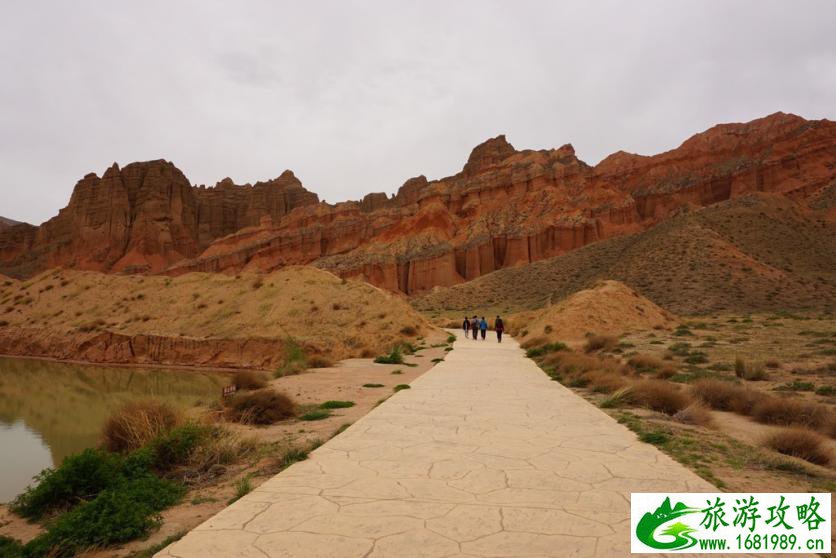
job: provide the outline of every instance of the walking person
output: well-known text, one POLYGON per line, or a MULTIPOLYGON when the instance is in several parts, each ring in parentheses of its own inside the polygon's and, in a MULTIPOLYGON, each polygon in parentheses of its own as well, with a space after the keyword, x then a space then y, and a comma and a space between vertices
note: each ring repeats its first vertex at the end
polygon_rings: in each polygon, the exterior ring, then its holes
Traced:
POLYGON ((484 341, 486 338, 486 333, 488 328, 488 324, 484 316, 480 320, 479 324, 479 328, 481 332, 481 339, 484 341))
POLYGON ((479 334, 479 323, 478 316, 474 315, 471 320, 471 330, 473 340, 478 340, 479 334))
POLYGON ((502 343, 502 335, 504 331, 504 325, 503 321, 500 316, 496 316, 495 325, 495 330, 497 335, 497 339, 498 343, 502 343))
POLYGON ((471 327, 469 319, 468 319, 466 315, 462 324, 462 328, 464 331, 465 338, 469 337, 470 326, 471 327))

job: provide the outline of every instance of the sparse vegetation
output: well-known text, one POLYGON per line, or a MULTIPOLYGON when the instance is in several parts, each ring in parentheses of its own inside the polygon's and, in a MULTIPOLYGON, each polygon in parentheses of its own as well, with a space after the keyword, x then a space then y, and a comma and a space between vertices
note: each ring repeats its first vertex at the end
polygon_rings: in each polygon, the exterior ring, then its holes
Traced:
POLYGON ((396 392, 403 390, 409 389, 412 387, 407 384, 398 384, 392 389, 396 392))
POLYGON ((295 403, 287 396, 271 389, 263 389, 255 391, 237 394, 230 399, 226 412, 227 416, 230 420, 244 424, 267 425, 295 417, 295 403))
POLYGON ((367 383, 362 385, 362 387, 367 388, 377 388, 384 387, 384 384, 376 383, 367 383))
POLYGON ((388 355, 381 355, 375 358, 373 362, 380 364, 404 364, 403 356, 401 350, 401 346, 394 346, 388 355))
POLYGON ((300 420, 307 421, 316 421, 325 419, 331 417, 331 411, 326 408, 319 408, 317 409, 313 409, 306 412, 299 416, 300 420))
POLYGON ((240 370, 235 372, 232 379, 232 383, 236 386, 238 390, 256 390, 261 389, 267 386, 267 380, 261 373, 250 370, 240 370))
POLYGON ((618 344, 618 340, 616 337, 607 335, 589 335, 584 346, 584 351, 588 353, 599 351, 606 351, 614 349, 618 344))
POLYGON ((787 428, 768 436, 764 441, 765 446, 782 454, 802 459, 815 464, 824 465, 830 463, 832 457, 825 444, 825 440, 818 434, 808 429, 800 428, 787 428))
POLYGON ((300 345, 292 338, 288 337, 285 341, 284 346, 285 355, 283 363, 276 371, 275 376, 279 377, 301 373, 307 368, 307 360, 304 352, 300 345))
POLYGON ((136 450, 144 446, 164 432, 168 431, 182 423, 182 414, 169 405, 153 400, 144 400, 125 404, 110 416, 105 423, 102 434, 104 447, 110 452, 126 452, 136 450))
POLYGON ((355 406, 355 402, 351 401, 331 400, 322 403, 319 407, 322 409, 332 409, 349 408, 355 406))
POLYGON ((673 415, 684 409, 691 403, 690 398, 676 387, 676 385, 662 380, 645 380, 634 383, 632 387, 632 396, 637 403, 650 409, 664 413, 668 415, 673 415))

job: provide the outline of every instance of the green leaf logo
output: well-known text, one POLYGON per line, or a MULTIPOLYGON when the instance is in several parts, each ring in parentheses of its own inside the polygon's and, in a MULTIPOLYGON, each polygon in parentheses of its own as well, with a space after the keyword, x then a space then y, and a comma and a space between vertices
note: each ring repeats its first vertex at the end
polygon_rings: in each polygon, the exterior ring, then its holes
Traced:
POLYGON ((671 507, 670 498, 665 498, 662 504, 652 513, 645 513, 637 525, 636 530, 637 538, 646 545, 654 549, 673 550, 680 550, 689 548, 697 544, 697 540, 690 534, 697 530, 681 522, 673 523, 658 534, 662 536, 673 537, 673 540, 663 542, 655 538, 656 530, 665 524, 681 516, 699 512, 699 508, 690 508, 680 502, 671 507))

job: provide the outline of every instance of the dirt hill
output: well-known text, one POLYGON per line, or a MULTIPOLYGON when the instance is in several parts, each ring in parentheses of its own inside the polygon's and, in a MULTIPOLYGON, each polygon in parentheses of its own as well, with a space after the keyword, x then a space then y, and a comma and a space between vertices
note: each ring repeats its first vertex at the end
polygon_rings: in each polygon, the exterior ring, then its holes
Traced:
POLYGON ((458 174, 434 181, 421 176, 407 180, 392 198, 382 193, 369 194, 360 201, 332 205, 321 202, 289 170, 270 182, 239 186, 226 179, 211 188, 192 186, 183 173, 167 160, 110 167, 101 177, 89 174, 76 184, 68 207, 39 227, 19 225, 0 232, 0 272, 24 278, 54 266, 105 271, 162 272, 173 275, 191 272, 267 272, 292 264, 312 264, 345 277, 358 277, 381 287, 412 294, 465 282, 495 271, 556 256, 601 240, 645 230, 687 207, 702 207, 756 191, 777 193, 799 199, 811 197, 836 178, 836 123, 827 120, 809 121, 794 115, 778 113, 746 123, 718 125, 688 139, 677 148, 653 157, 617 152, 593 167, 579 159, 571 145, 545 150, 517 150, 501 135, 476 146, 458 174))
POLYGON ((479 311, 508 313, 544 307, 605 279, 621 281, 662 307, 678 314, 698 314, 722 311, 747 312, 785 310, 811 310, 832 312, 836 307, 836 224, 829 216, 836 193, 835 184, 819 194, 810 209, 783 196, 753 194, 694 211, 683 212, 644 232, 605 240, 557 257, 527 265, 498 271, 462 285, 435 291, 413 299, 416 308, 431 315, 457 316, 463 312, 479 311))
POLYGON ((560 302, 543 309, 520 313, 510 318, 511 332, 523 343, 536 337, 549 341, 561 341, 574 346, 583 344, 588 334, 609 335, 619 336, 628 332, 658 328, 666 328, 675 325, 676 317, 618 281, 604 281, 591 288, 576 292, 560 302))
POLYGON ((38 355, 98 362, 156 362, 170 364, 273 368, 284 359, 291 338, 310 356, 323 355, 333 359, 383 354, 395 343, 438 332, 401 297, 361 282, 343 280, 328 272, 308 267, 291 267, 266 275, 188 274, 174 278, 158 276, 127 276, 65 270, 46 272, 27 282, 3 284, 0 291, 0 354, 38 355))

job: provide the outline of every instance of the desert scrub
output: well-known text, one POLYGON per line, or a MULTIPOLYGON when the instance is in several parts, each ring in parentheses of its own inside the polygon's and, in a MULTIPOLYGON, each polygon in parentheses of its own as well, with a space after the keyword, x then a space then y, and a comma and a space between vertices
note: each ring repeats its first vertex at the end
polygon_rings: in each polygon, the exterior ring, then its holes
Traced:
POLYGON ((456 335, 450 334, 447 338, 447 343, 450 344, 454 343, 455 342, 457 338, 456 335))
POLYGON ((228 501, 228 505, 233 503, 252 491, 252 484, 250 475, 246 475, 239 479, 234 482, 235 491, 235 495, 228 501))
POLYGON ((618 340, 615 336, 601 335, 593 335, 588 336, 587 340, 584 346, 584 352, 589 353, 600 351, 608 351, 614 349, 618 344, 618 340))
POLYGON ((831 460, 832 456, 826 445, 824 438, 818 434, 810 430, 802 428, 787 428, 767 436, 764 441, 765 446, 782 454, 802 459, 818 465, 827 465, 831 460))
POLYGON ((562 351, 567 351, 568 347, 562 342, 553 342, 551 343, 546 343, 540 346, 537 346, 527 349, 526 354, 527 358, 537 358, 553 352, 562 351))
POLYGON ((412 389, 411 388, 408 384, 397 384, 392 390, 396 392, 408 389, 412 389))
POLYGON ((317 408, 308 411, 300 415, 298 419, 305 421, 314 421, 323 420, 331 416, 331 411, 328 409, 317 408))
POLYGON ((292 338, 288 337, 284 342, 285 356, 282 364, 277 369, 275 373, 275 377, 280 377, 288 375, 299 374, 307 368, 307 361, 305 353, 299 344, 292 338))
POLYGON ((295 417, 296 406, 291 398, 284 394, 270 389, 264 389, 246 393, 236 394, 227 404, 226 416, 230 420, 244 424, 267 425, 295 417))
POLYGON ((256 390, 261 389, 267 386, 267 380, 264 375, 258 372, 249 370, 238 370, 233 376, 232 382, 238 390, 256 390))
POLYGON ((355 402, 351 401, 330 400, 321 404, 318 408, 325 409, 330 409, 349 408, 355 406, 355 402))
POLYGON ((400 346, 395 346, 388 355, 381 355, 375 358, 373 362, 380 364, 404 364, 403 357, 400 346))
POLYGON ((377 388, 384 387, 384 384, 376 383, 367 383, 362 385, 362 387, 367 388, 377 388))
POLYGON ((741 358, 737 357, 734 364, 735 375, 739 378, 751 381, 759 381, 768 379, 764 364, 761 362, 754 362, 748 363, 741 358))
POLYGON ((635 402, 643 406, 668 415, 673 415, 687 407, 691 402, 688 395, 677 389, 676 385, 662 380, 643 380, 632 385, 632 396, 635 402))
POLYGON ((122 452, 135 450, 145 445, 164 432, 168 431, 182 423, 182 414, 170 405, 153 400, 145 400, 125 404, 110 416, 105 423, 102 433, 104 448, 112 452, 122 452))

